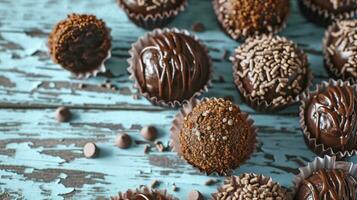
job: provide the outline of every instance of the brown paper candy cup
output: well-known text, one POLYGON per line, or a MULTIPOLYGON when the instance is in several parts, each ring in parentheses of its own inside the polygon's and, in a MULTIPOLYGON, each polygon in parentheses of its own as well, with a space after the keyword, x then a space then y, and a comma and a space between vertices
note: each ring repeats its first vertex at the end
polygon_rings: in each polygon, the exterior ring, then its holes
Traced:
POLYGON ((357 87, 356 85, 352 85, 348 82, 344 82, 341 80, 337 80, 337 81, 330 79, 328 82, 324 81, 319 85, 317 85, 317 89, 314 91, 308 91, 304 93, 301 101, 301 105, 299 109, 300 123, 301 128, 302 128, 305 141, 312 151, 314 151, 317 155, 322 156, 326 155, 331 156, 336 156, 337 159, 342 159, 346 157, 350 157, 356 154, 357 150, 347 151, 335 151, 330 147, 326 147, 323 143, 318 143, 317 139, 312 137, 310 132, 309 131, 305 121, 305 110, 312 97, 320 92, 324 91, 327 87, 332 86, 353 86, 353 87, 357 93, 357 87))
MULTIPOLYGON (((166 29, 156 29, 151 32, 147 33, 141 37, 134 43, 129 51, 130 57, 127 61, 128 61, 129 66, 127 70, 130 74, 129 79, 134 81, 133 87, 139 91, 141 95, 148 99, 152 104, 164 107, 174 108, 179 107, 185 102, 187 102, 189 99, 182 101, 166 101, 150 95, 148 92, 144 92, 136 78, 133 67, 134 63, 134 59, 139 58, 141 51, 144 47, 145 42, 151 37, 159 35, 167 32, 171 32, 180 33, 193 38, 203 47, 206 53, 210 58, 209 53, 207 46, 202 43, 197 36, 194 35, 185 30, 180 30, 175 28, 171 29, 164 28, 166 29)), ((203 88, 193 94, 192 97, 197 97, 208 91, 211 86, 212 74, 212 70, 213 66, 212 61, 213 60, 209 59, 209 64, 208 69, 210 74, 206 84, 203 88)))
MULTIPOLYGON (((186 160, 183 156, 180 145, 179 135, 182 128, 183 127, 184 119, 187 115, 191 113, 195 106, 196 106, 201 102, 209 100, 209 98, 204 98, 201 100, 195 99, 197 98, 193 98, 188 102, 184 103, 178 113, 175 117, 172 123, 172 125, 170 131, 170 146, 172 150, 172 151, 176 152, 179 156, 189 164, 196 168, 201 172, 206 173, 206 175, 210 175, 211 174, 205 171, 204 171, 194 164, 186 160)), ((252 154, 253 154, 256 149, 257 143, 256 136, 257 132, 257 128, 254 125, 254 120, 250 119, 247 113, 241 112, 242 115, 248 123, 250 131, 248 142, 250 145, 247 146, 247 148, 251 147, 245 158, 242 160, 248 160, 252 154)), ((222 174, 218 172, 213 172, 213 174, 218 175, 228 175, 232 173, 234 169, 239 167, 240 166, 236 166, 234 167, 228 171, 222 174)), ((213 98, 211 99, 215 99, 217 98, 213 98)))
POLYGON ((183 0, 185 1, 178 7, 169 11, 166 11, 162 13, 158 13, 154 15, 145 15, 137 13, 132 12, 128 9, 125 7, 124 2, 126 0, 118 0, 119 7, 122 8, 127 15, 130 20, 138 26, 146 29, 151 30, 155 28, 161 28, 165 26, 171 22, 178 14, 184 11, 188 4, 187 0, 183 0))
POLYGON ((295 194, 298 190, 302 182, 313 174, 313 172, 317 171, 321 169, 338 169, 342 170, 351 175, 356 179, 357 179, 357 164, 351 163, 353 162, 336 161, 336 157, 324 156, 323 158, 319 157, 317 157, 311 162, 306 165, 306 166, 299 168, 300 173, 299 174, 295 176, 293 183, 294 187, 293 190, 295 194))

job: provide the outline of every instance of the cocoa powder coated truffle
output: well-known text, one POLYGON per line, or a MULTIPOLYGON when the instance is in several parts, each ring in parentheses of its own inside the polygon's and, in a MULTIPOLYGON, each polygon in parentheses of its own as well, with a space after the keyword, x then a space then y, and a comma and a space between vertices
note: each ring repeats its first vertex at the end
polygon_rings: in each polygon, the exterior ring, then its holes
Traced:
POLYGON ((357 182, 355 178, 347 173, 341 170, 335 169, 331 170, 325 169, 321 169, 312 173, 312 175, 302 182, 296 194, 295 199, 298 200, 348 200, 357 199, 356 193, 357 191, 357 182))
POLYGON ((258 0, 213 0, 214 9, 217 16, 220 24, 227 34, 231 36, 234 39, 239 39, 242 37, 246 37, 261 33, 272 33, 276 32, 284 26, 286 20, 290 10, 289 0, 264 0, 266 1, 258 0))
POLYGON ((171 103, 176 101, 181 102, 189 99, 204 88, 208 82, 210 77, 210 58, 204 47, 192 37, 183 33, 181 33, 170 31, 166 31, 156 35, 149 35, 148 38, 142 41, 143 45, 140 51, 140 55, 133 57, 133 72, 136 80, 142 93, 146 93, 148 98, 153 98, 166 103, 171 103))
POLYGON ((52 31, 49 37, 49 49, 53 60, 64 68, 75 74, 90 72, 94 71, 101 66, 110 53, 111 44, 111 40, 109 31, 106 27, 104 21, 98 19, 93 15, 70 14, 67 19, 59 22, 52 31))
POLYGON ((357 20, 346 20, 342 21, 339 21, 329 27, 328 31, 326 31, 324 42, 324 50, 325 64, 328 70, 333 77, 340 78, 344 80, 351 79, 356 82, 357 78, 357 20))
POLYGON ((318 144, 322 144, 326 147, 330 147, 335 151, 348 151, 356 149, 357 145, 357 98, 355 90, 350 86, 329 86, 329 87, 313 96, 306 106, 305 111, 305 124, 307 125, 307 129, 310 134, 310 137, 315 138, 318 144))
POLYGON ((304 52, 297 47, 293 42, 283 37, 262 35, 248 39, 245 43, 236 49, 233 59, 233 66, 235 82, 243 96, 253 108, 261 110, 251 102, 257 101, 264 106, 264 109, 269 109, 273 110, 282 108, 294 102, 297 96, 299 95, 308 87, 310 74, 309 73, 307 57, 304 52))
POLYGON ((244 161, 248 158, 255 148, 255 134, 247 119, 247 117, 243 115, 238 107, 228 100, 218 99, 207 99, 197 105, 184 119, 182 128, 179 134, 180 149, 185 160, 189 163, 208 174, 212 173, 225 174, 238 167, 244 161))

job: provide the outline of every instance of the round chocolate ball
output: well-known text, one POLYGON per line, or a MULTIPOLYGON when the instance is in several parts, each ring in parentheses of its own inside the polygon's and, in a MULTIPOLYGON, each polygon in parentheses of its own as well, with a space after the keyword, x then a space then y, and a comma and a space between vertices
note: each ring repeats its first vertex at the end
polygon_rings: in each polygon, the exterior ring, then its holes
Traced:
POLYGON ((194 38, 188 34, 167 30, 159 33, 157 32, 147 35, 148 36, 140 41, 141 45, 137 47, 138 55, 132 55, 132 70, 141 92, 148 98, 155 103, 159 101, 168 104, 174 104, 174 102, 182 102, 189 99, 204 88, 208 83, 210 76, 211 68, 210 58, 204 46, 194 38))
POLYGON ((170 13, 168 12, 173 11, 180 7, 185 1, 186 0, 169 0, 171 1, 163 0, 135 0, 137 1, 129 0, 119 0, 119 3, 126 9, 132 13, 134 13, 138 15, 148 16, 149 15, 154 17, 156 15, 160 15, 164 16, 165 13, 170 13))
POLYGON ((152 126, 146 126, 142 128, 140 133, 141 133, 142 136, 147 140, 148 140, 152 141, 156 139, 158 135, 158 129, 157 131, 156 127, 152 126))
POLYGON ((325 34, 324 43, 324 52, 325 64, 327 69, 333 77, 337 78, 341 78, 344 80, 351 79, 356 82, 357 78, 357 20, 345 20, 343 21, 339 21, 331 25, 328 29, 325 34))
POLYGON ((62 106, 62 107, 57 108, 57 110, 55 112, 55 117, 58 122, 66 122, 70 121, 70 120, 72 116, 70 109, 67 107, 62 106))
POLYGON ((126 149, 130 147, 132 143, 132 139, 131 138, 128 134, 124 133, 119 133, 116 138, 115 143, 118 147, 122 149, 126 149))
POLYGON ((225 174, 238 167, 248 158, 255 148, 255 131, 252 127, 251 122, 249 122, 247 116, 240 111, 239 107, 235 105, 230 101, 222 99, 206 99, 193 108, 192 112, 185 117, 184 119, 182 128, 179 134, 179 142, 181 154, 187 162, 208 174, 214 173, 225 174))
POLYGON ((307 127, 307 130, 310 134, 310 138, 315 138, 318 144, 323 144, 326 148, 330 147, 335 151, 348 151, 356 149, 357 145, 357 97, 355 89, 351 86, 329 86, 324 90, 323 90, 311 97, 311 99, 307 102, 304 113, 305 117, 305 123, 307 127))
POLYGON ((299 95, 308 87, 309 83, 310 72, 308 68, 308 63, 306 54, 291 41, 283 37, 268 35, 263 35, 247 39, 246 42, 235 50, 235 54, 232 60, 234 73, 235 82, 245 100, 254 108, 258 110, 275 110, 280 109, 294 102, 299 95), (253 102, 258 100, 258 104, 253 102))
POLYGON ((329 199, 348 200, 357 199, 357 182, 355 178, 349 174, 341 170, 335 169, 320 169, 320 170, 313 172, 313 174, 302 182, 296 194, 295 199, 298 200, 313 200, 322 199, 326 200, 329 199))
POLYGON ((239 39, 243 36, 245 38, 256 34, 265 33, 274 33, 281 29, 284 26, 290 11, 290 7, 289 0, 267 0, 263 1, 259 0, 213 0, 214 9, 217 16, 219 22, 224 31, 234 39, 239 39))
POLYGON ((60 21, 53 29, 49 37, 49 47, 50 53, 54 62, 59 64, 64 68, 75 74, 90 73, 101 67, 104 61, 110 55, 111 39, 109 31, 102 20, 98 19, 93 15, 70 14, 67 19, 60 21))
POLYGON ((300 0, 305 8, 306 10, 307 8, 309 12, 314 13, 321 18, 339 19, 343 19, 352 18, 354 15, 357 9, 357 1, 353 0, 300 0))
POLYGON ((214 200, 229 199, 242 199, 246 200, 250 199, 269 200, 285 200, 292 199, 288 195, 286 190, 277 183, 272 181, 271 177, 266 177, 262 175, 258 175, 250 173, 245 173, 239 176, 232 176, 228 178, 224 181, 224 185, 218 189, 218 192, 212 195, 214 200))

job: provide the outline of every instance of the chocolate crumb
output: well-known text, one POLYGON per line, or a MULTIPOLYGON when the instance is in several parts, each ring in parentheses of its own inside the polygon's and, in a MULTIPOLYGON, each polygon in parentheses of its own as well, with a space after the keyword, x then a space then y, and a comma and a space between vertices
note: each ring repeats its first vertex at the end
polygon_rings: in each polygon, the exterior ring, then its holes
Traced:
POLYGON ((144 153, 147 154, 149 154, 150 150, 150 146, 149 145, 145 145, 144 149, 144 153))
POLYGON ((160 185, 160 181, 156 180, 153 180, 150 185, 151 188, 155 188, 159 186, 160 185))
POLYGON ((223 52, 221 59, 222 60, 228 60, 229 58, 229 51, 226 49, 224 49, 223 52))
POLYGON ((55 114, 55 118, 56 118, 58 122, 67 122, 71 119, 71 115, 72 116, 69 108, 67 107, 60 107, 56 110, 55 114))
POLYGON ((215 184, 219 181, 218 180, 214 179, 208 179, 205 183, 205 185, 210 186, 215 184))
POLYGON ((200 192, 196 190, 192 190, 188 195, 188 198, 186 199, 191 200, 203 200, 203 196, 200 192))
POLYGON ((118 147, 122 149, 126 149, 130 147, 132 143, 132 139, 131 138, 128 134, 124 133, 119 133, 116 138, 115 142, 118 147))
POLYGON ((142 136, 147 140, 153 141, 154 140, 157 138, 158 132, 156 128, 157 127, 151 126, 146 126, 142 128, 140 133, 141 133, 142 136))
POLYGON ((172 185, 172 189, 174 192, 178 192, 179 191, 179 187, 178 187, 174 184, 172 185))
POLYGON ((88 143, 86 143, 83 149, 83 153, 86 158, 93 158, 97 156, 98 154, 99 149, 98 148, 94 143, 90 142, 88 143))
POLYGON ((205 31, 205 27, 204 24, 198 22, 193 24, 192 25, 191 27, 193 31, 198 32, 204 32, 205 31))
POLYGON ((78 86, 79 89, 81 89, 85 88, 86 85, 82 83, 81 82, 78 86))
POLYGON ((134 94, 133 97, 134 100, 139 100, 140 99, 140 95, 136 94, 134 94))
POLYGON ((157 150, 160 152, 164 152, 165 151, 165 147, 161 141, 157 141, 155 142, 157 150))

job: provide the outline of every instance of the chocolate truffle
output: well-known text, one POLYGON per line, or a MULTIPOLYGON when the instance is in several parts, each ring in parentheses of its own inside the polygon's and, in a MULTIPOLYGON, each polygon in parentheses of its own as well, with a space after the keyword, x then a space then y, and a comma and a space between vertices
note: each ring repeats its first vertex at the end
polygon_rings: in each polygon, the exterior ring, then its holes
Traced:
POLYGON ((224 31, 234 39, 239 39, 242 37, 246 38, 246 37, 262 33, 275 33, 279 31, 285 24, 288 15, 290 10, 289 0, 266 0, 262 2, 261 0, 213 0, 214 9, 217 16, 219 22, 224 31))
POLYGON ((62 106, 62 107, 57 108, 56 112, 55 113, 55 117, 58 122, 66 122, 70 121, 70 120, 72 116, 70 109, 67 107, 62 106))
POLYGON ((333 86, 331 85, 326 88, 313 95, 306 103, 304 114, 306 127, 308 134, 304 136, 309 140, 312 138, 315 139, 317 144, 322 144, 326 148, 331 148, 335 151, 348 151, 355 150, 357 146, 357 101, 356 90, 351 86, 333 86))
POLYGON ((291 41, 283 37, 268 35, 263 35, 247 39, 245 43, 236 49, 234 57, 232 58, 235 83, 241 94, 250 106, 260 111, 271 111, 281 109, 295 102, 297 97, 307 88, 311 79, 311 75, 308 66, 307 55, 291 41))
POLYGON ((324 51, 325 65, 330 74, 335 78, 341 78, 345 80, 351 79, 353 81, 357 81, 357 20, 346 20, 342 21, 338 21, 329 27, 325 34, 324 43, 324 51))
POLYGON ((116 196, 109 198, 112 200, 178 200, 178 199, 169 194, 168 195, 166 191, 154 190, 150 189, 146 187, 142 187, 141 189, 131 190, 129 190, 123 193, 124 192, 118 192, 120 193, 116 196))
POLYGON ((252 126, 252 122, 248 120, 247 115, 241 112, 238 106, 235 105, 230 101, 222 99, 205 99, 193 108, 192 112, 185 117, 184 119, 182 128, 179 134, 179 143, 183 158, 189 163, 208 174, 214 173, 215 172, 221 175, 229 173, 232 170, 240 166, 248 158, 255 148, 256 137, 255 139, 255 130, 252 126))
POLYGON ((311 21, 316 23, 320 25, 328 25, 331 21, 341 19, 346 19, 353 18, 357 11, 357 0, 300 0, 300 6, 304 15, 311 21))
POLYGON ((321 169, 312 173, 312 175, 302 182, 296 194, 295 199, 298 200, 348 200, 357 199, 357 182, 355 178, 349 174, 341 170, 337 169, 321 169))
POLYGON ((118 0, 119 5, 125 12, 128 15, 129 19, 137 25, 147 29, 151 29, 165 26, 175 18, 179 13, 183 11, 187 3, 187 0, 169 0, 171 1, 165 0, 118 0))
POLYGON ((59 64, 66 69, 77 75, 89 73, 95 73, 95 71, 103 70, 104 67, 103 62, 110 56, 111 42, 110 33, 104 22, 93 15, 70 14, 67 19, 59 22, 52 31, 49 37, 49 47, 50 53, 54 62, 59 64))
POLYGON ((115 143, 118 147, 122 149, 126 149, 130 147, 132 143, 132 139, 131 138, 128 134, 124 133, 119 133, 116 138, 115 143))
POLYGON ((234 176, 230 177, 225 180, 224 185, 219 188, 217 193, 212 194, 214 200, 233 199, 240 199, 244 200, 248 199, 265 200, 286 200, 290 199, 285 189, 284 189, 277 183, 273 182, 271 178, 261 175, 251 174, 246 173, 239 176, 234 176))
POLYGON ((174 29, 166 29, 162 31, 158 30, 148 34, 139 40, 133 47, 131 52, 132 57, 129 61, 131 66, 129 70, 132 74, 136 82, 136 87, 138 87, 141 93, 155 104, 170 106, 182 103, 183 101, 187 100, 203 91, 207 89, 211 73, 211 61, 206 48, 195 38, 186 32, 180 32, 174 29))

